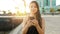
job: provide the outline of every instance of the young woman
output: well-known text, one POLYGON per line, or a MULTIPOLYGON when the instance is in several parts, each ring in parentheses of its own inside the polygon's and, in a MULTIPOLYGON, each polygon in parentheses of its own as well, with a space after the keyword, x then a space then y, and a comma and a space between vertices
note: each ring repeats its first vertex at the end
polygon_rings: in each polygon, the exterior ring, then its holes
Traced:
POLYGON ((45 22, 43 18, 41 17, 38 4, 36 1, 32 1, 29 6, 30 10, 30 16, 29 16, 27 21, 24 26, 22 30, 23 32, 23 34, 44 34, 45 30, 44 32, 45 28, 45 22), (32 16, 35 17, 31 19, 30 17, 32 16), (30 28, 30 32, 29 30, 30 28), (32 27, 31 28, 31 26, 32 26, 32 27), (33 31, 33 32, 32 33, 32 31, 33 31))
POLYGON ((39 7, 37 2, 36 1, 32 1, 30 4, 29 9, 30 7, 30 15, 26 18, 25 18, 21 24, 11 31, 10 30, 9 34, 44 34, 45 30, 44 32, 45 28, 45 21, 44 20, 41 16, 39 11, 39 7), (32 16, 34 18, 29 18, 32 16))

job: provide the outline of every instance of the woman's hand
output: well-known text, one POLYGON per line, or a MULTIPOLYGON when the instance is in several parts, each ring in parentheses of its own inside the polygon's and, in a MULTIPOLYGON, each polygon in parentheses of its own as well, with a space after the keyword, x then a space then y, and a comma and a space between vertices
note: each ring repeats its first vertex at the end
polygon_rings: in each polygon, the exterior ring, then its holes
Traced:
POLYGON ((39 25, 37 20, 35 19, 32 20, 34 26, 38 26, 39 25))
POLYGON ((30 21, 32 20, 28 20, 22 30, 23 34, 26 34, 29 28, 30 27, 34 24, 30 21))
POLYGON ((37 30, 39 34, 44 34, 44 32, 39 25, 37 20, 36 19, 32 20, 32 21, 37 30))
POLYGON ((26 22, 25 26, 29 27, 33 25, 32 21, 30 20, 26 22))

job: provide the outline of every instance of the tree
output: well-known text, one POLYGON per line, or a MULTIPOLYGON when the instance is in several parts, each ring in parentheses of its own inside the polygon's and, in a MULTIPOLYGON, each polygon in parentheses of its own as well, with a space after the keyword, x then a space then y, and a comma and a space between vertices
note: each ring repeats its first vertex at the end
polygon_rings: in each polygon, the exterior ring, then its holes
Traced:
POLYGON ((51 12, 53 16, 55 11, 54 8, 50 8, 50 12, 51 12))
POLYGON ((58 9, 56 10, 59 11, 60 14, 60 9, 58 9))

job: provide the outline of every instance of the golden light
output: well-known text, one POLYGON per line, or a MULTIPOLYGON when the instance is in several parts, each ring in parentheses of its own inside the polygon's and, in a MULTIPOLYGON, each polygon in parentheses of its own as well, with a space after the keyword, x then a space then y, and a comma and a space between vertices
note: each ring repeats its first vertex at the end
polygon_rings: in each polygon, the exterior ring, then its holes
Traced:
POLYGON ((29 6, 30 2, 34 0, 25 0, 26 4, 26 12, 29 13, 30 13, 29 6))
POLYGON ((29 6, 32 1, 37 1, 35 0, 25 0, 26 4, 26 12, 29 13, 30 13, 29 6))
MULTIPOLYGON (((8 11, 9 9, 11 13, 16 13, 18 16, 19 12, 21 16, 21 14, 25 14, 30 12, 29 9, 29 5, 32 0, 0 0, 0 10, 4 11, 2 10, 8 11)), ((7 11, 7 13, 8 13, 8 12, 7 11)))
POLYGON ((14 0, 15 5, 14 9, 10 9, 13 11, 18 14, 17 12, 19 11, 20 13, 24 13, 25 10, 24 3, 22 0, 14 0))
POLYGON ((14 2, 15 1, 9 0, 0 0, 0 10, 3 11, 3 10, 6 11, 11 10, 15 10, 14 7, 16 6, 14 2))

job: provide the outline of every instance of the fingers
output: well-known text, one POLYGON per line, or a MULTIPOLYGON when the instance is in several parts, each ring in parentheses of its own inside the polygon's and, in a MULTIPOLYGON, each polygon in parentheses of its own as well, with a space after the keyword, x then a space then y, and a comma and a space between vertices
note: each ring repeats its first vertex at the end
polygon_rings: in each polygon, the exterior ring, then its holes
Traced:
POLYGON ((37 20, 35 19, 33 20, 28 20, 25 25, 29 26, 29 27, 36 24, 37 20))
POLYGON ((39 22, 35 19, 31 21, 34 23, 39 22))

